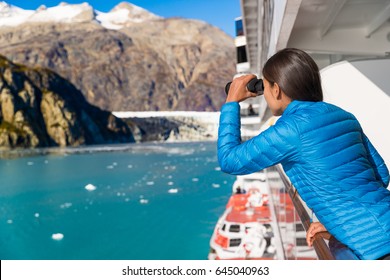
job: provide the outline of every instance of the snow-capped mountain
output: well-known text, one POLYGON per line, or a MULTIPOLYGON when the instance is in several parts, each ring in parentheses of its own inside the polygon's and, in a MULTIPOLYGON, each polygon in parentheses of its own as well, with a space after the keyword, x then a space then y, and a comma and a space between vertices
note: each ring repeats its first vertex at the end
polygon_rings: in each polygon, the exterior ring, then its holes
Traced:
POLYGON ((26 23, 40 23, 53 22, 74 23, 96 21, 104 27, 108 29, 119 29, 130 23, 159 19, 160 17, 138 6, 125 2, 120 3, 109 12, 105 13, 96 10, 86 2, 79 4, 69 4, 62 2, 57 6, 48 8, 44 6, 39 7, 37 10, 25 10, 7 3, 3 1, 4 2, 0 2, 0 27, 11 26, 17 26, 26 23))
POLYGON ((26 10, 10 5, 5 2, 0 2, 0 26, 13 26, 18 25, 26 21, 26 19, 34 13, 34 11, 26 10))
POLYGON ((123 27, 126 23, 133 22, 142 22, 150 20, 160 19, 160 17, 142 8, 132 4, 126 2, 122 2, 112 9, 110 12, 106 13, 96 11, 96 20, 103 26, 109 29, 119 29, 123 27))
POLYGON ((35 67, 44 67, 56 72, 76 86, 84 95, 87 101, 100 108, 110 111, 168 111, 172 110, 187 111, 217 111, 227 98, 223 87, 235 74, 235 51, 234 40, 220 29, 202 21, 175 17, 169 18, 161 18, 139 7, 125 2, 118 5, 106 13, 97 11, 87 3, 72 5, 62 3, 55 7, 42 6, 35 10, 24 10, 0 1, 0 55, 15 63, 35 67))

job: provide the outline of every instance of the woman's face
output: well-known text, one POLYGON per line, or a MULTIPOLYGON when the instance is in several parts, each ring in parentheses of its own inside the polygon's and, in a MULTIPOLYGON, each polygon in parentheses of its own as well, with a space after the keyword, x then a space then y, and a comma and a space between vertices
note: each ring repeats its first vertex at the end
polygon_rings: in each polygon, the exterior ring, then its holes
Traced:
POLYGON ((280 113, 279 115, 279 109, 280 109, 278 104, 277 99, 275 95, 275 84, 271 85, 271 83, 267 80, 264 78, 263 77, 264 89, 264 97, 270 109, 274 116, 279 116, 282 114, 280 113))
POLYGON ((272 84, 267 80, 263 77, 264 89, 264 96, 267 103, 270 109, 274 116, 281 116, 288 105, 291 101, 291 99, 290 98, 286 96, 277 83, 272 84))

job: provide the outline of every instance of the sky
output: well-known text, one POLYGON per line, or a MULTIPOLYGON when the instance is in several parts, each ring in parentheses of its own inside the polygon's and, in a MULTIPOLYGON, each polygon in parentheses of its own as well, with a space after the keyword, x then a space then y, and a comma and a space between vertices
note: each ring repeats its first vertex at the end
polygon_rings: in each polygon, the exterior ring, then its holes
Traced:
MULTIPOLYGON (((228 34, 233 37, 235 36, 234 18, 241 16, 240 4, 240 0, 127 0, 126 2, 132 3, 149 11, 159 16, 166 17, 181 17, 202 20, 220 28, 228 34)), ((85 2, 87 2, 97 10, 103 12, 107 12, 120 3, 125 1, 121 0, 63 0, 65 1, 57 0, 0 0, 12 5, 29 10, 34 10, 43 5, 50 7, 56 6, 61 2, 65 2, 71 4, 79 4, 85 2)))

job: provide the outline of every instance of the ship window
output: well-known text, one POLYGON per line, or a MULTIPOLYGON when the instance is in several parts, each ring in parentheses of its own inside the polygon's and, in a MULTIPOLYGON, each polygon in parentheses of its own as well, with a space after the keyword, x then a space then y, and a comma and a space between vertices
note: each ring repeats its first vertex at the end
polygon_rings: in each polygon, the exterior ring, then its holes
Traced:
POLYGON ((230 239, 229 246, 232 247, 236 247, 240 245, 241 243, 241 238, 238 238, 234 239, 230 239))
POLYGON ((236 36, 240 36, 244 35, 244 31, 242 19, 239 19, 235 21, 236 36))
POLYGON ((240 232, 240 226, 238 225, 231 225, 229 231, 230 232, 240 232))
POLYGON ((226 224, 223 224, 222 229, 222 231, 225 231, 226 228, 226 224))
POLYGON ((296 231, 305 231, 303 225, 300 223, 296 223, 295 226, 296 231))
POLYGON ((246 46, 244 45, 245 46, 240 46, 236 48, 237 56, 237 63, 241 63, 248 62, 246 51, 246 46))
POLYGON ((296 245, 299 246, 307 246, 306 238, 296 238, 296 245))

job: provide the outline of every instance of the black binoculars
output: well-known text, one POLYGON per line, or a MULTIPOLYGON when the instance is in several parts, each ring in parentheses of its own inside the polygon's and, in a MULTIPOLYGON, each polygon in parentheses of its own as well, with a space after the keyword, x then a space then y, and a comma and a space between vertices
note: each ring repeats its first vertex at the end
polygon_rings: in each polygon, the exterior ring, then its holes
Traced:
MULTIPOLYGON (((262 95, 264 92, 264 86, 263 81, 262 79, 252 78, 248 83, 246 87, 247 87, 247 90, 258 95, 262 95)), ((225 93, 228 94, 230 87, 230 86, 232 82, 228 82, 225 87, 225 93)))

